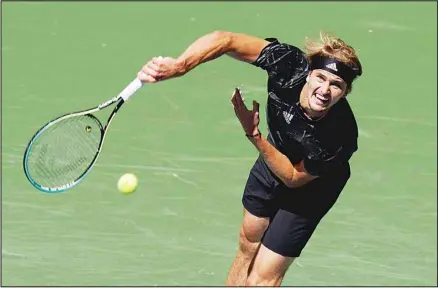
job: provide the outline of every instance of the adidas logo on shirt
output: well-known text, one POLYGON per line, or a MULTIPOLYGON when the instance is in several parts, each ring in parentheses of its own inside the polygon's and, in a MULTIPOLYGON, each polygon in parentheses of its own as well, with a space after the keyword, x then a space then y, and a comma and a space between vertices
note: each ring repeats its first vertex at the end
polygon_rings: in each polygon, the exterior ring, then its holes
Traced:
POLYGON ((284 111, 283 110, 283 115, 287 124, 290 124, 292 119, 293 119, 293 116, 295 115, 288 113, 290 112, 284 111))
POLYGON ((336 65, 336 63, 330 63, 332 64, 327 64, 326 67, 332 70, 337 71, 338 71, 336 65))

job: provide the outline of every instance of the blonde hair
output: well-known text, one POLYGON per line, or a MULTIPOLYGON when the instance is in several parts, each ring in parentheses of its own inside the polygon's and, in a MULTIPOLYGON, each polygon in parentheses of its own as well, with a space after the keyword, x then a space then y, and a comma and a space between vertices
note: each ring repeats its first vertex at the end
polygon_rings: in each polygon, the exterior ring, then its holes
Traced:
MULTIPOLYGON (((335 59, 356 70, 362 72, 362 68, 357 54, 354 48, 347 44, 342 40, 328 33, 324 32, 320 32, 320 37, 319 41, 314 41, 306 37, 305 46, 305 52, 308 59, 311 65, 311 58, 316 55, 329 57, 335 59)), ((348 89, 351 90, 351 85, 348 89)))

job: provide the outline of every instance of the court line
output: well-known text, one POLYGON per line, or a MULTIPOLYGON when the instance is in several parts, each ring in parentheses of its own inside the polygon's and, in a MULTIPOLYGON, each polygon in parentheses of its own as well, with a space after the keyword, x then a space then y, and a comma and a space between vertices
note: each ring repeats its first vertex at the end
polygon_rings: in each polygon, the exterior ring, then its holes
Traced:
POLYGON ((374 115, 366 115, 364 116, 356 116, 357 119, 377 120, 379 120, 395 122, 415 124, 428 126, 435 127, 438 125, 435 123, 419 120, 410 119, 406 118, 399 118, 382 116, 374 115))
POLYGON ((98 167, 106 167, 111 166, 109 167, 124 168, 130 168, 147 170, 166 171, 170 171, 189 172, 202 172, 199 170, 190 169, 178 168, 173 168, 161 166, 157 166, 137 165, 127 165, 110 163, 106 164, 97 164, 96 162, 95 166, 98 167))
POLYGON ((164 94, 162 96, 166 101, 174 110, 178 110, 180 109, 179 106, 172 101, 164 94))
MULTIPOLYGON (((102 252, 116 255, 129 256, 134 257, 138 255, 134 252, 126 252, 122 250, 107 249, 99 247, 91 246, 80 245, 81 248, 93 251, 102 252)), ((66 238, 68 238, 67 236, 66 238)))
POLYGON ((403 25, 386 21, 369 21, 360 23, 368 28, 379 28, 388 30, 399 31, 416 31, 417 29, 403 25))
POLYGON ((131 220, 127 220, 126 223, 128 223, 132 225, 134 229, 135 229, 148 237, 149 241, 151 236, 155 238, 157 236, 154 231, 148 228, 145 228, 140 226, 133 221, 131 220))
POLYGON ((4 153, 0 153, 2 156, 6 156, 11 158, 22 159, 23 157, 23 155, 19 154, 6 153, 2 152, 4 153))
MULTIPOLYGON (((157 158, 166 162, 172 165, 177 168, 181 168, 181 165, 180 165, 169 159, 165 158, 157 157, 157 158)), ((155 156, 154 154, 153 156, 155 156)))
MULTIPOLYGON (((6 147, 10 147, 14 149, 19 149, 16 147, 26 148, 27 146, 27 144, 12 144, 2 143, 2 147, 4 148, 6 147)), ((21 148, 20 151, 22 150, 21 148)))
POLYGON ((177 161, 194 162, 205 162, 222 163, 233 164, 238 163, 242 161, 255 161, 256 157, 199 157, 181 156, 183 157, 174 158, 173 160, 177 161))
POLYGON ((340 258, 353 259, 357 262, 367 264, 371 264, 371 265, 380 267, 389 269, 393 269, 395 267, 393 267, 383 264, 377 262, 373 262, 365 260, 363 260, 356 256, 352 255, 334 255, 332 255, 337 257, 335 258, 340 258))
POLYGON ((230 254, 215 252, 209 251, 202 249, 193 248, 184 246, 178 246, 173 243, 164 243, 167 244, 171 244, 169 245, 165 245, 161 246, 161 248, 171 250, 183 250, 187 251, 196 252, 213 256, 217 256, 229 258, 233 256, 234 254, 235 253, 230 253, 230 254))
POLYGON ((172 177, 173 176, 177 179, 184 183, 194 186, 197 188, 199 188, 199 186, 196 182, 190 181, 181 177, 175 173, 172 173, 172 177))
POLYGON ((2 201, 2 204, 12 206, 24 207, 31 208, 38 210, 41 210, 47 213, 60 216, 70 216, 73 214, 66 212, 62 211, 58 211, 52 210, 54 208, 52 207, 51 206, 52 209, 47 209, 47 207, 43 207, 26 203, 22 203, 6 201, 2 201))
POLYGON ((178 200, 176 201, 185 200, 193 200, 193 198, 191 197, 175 196, 160 196, 155 199, 162 200, 178 200))
POLYGON ((11 256, 23 258, 29 257, 29 255, 23 254, 18 253, 10 252, 4 249, 2 249, 2 255, 9 256, 11 256))
POLYGON ((366 133, 363 129, 358 129, 359 135, 359 136, 363 136, 367 138, 371 138, 371 133, 370 135, 367 131, 366 133))
POLYGON ((24 108, 24 106, 10 105, 5 105, 7 106, 3 106, 3 108, 7 108, 20 109, 24 108))
POLYGON ((402 155, 409 155, 425 157, 432 158, 430 157, 434 154, 430 153, 419 153, 415 151, 407 150, 392 149, 386 148, 373 148, 369 150, 375 152, 384 152, 385 154, 388 153, 402 155))
POLYGON ((245 94, 256 93, 267 93, 267 88, 266 86, 262 86, 246 85, 242 84, 238 86, 241 91, 243 96, 245 94))

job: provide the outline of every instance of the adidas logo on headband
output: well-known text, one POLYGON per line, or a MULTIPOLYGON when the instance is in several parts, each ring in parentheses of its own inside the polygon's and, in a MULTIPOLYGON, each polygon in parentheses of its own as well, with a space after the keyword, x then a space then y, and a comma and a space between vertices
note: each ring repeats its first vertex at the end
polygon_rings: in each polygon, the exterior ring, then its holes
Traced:
POLYGON ((357 63, 357 67, 353 65, 355 67, 351 67, 342 62, 332 58, 321 55, 315 55, 311 57, 311 70, 318 69, 322 69, 327 71, 338 76, 344 80, 347 84, 351 84, 354 79, 362 74, 362 68, 360 62, 357 63))
POLYGON ((329 63, 331 64, 327 64, 326 67, 332 70, 337 71, 338 71, 336 65, 336 63, 329 63))

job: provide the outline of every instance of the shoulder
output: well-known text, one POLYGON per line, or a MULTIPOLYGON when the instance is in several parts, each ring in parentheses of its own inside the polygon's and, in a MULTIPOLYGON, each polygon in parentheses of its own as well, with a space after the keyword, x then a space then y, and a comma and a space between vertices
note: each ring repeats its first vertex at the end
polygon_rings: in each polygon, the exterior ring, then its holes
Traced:
POLYGON ((346 150, 350 153, 354 153, 357 149, 358 133, 358 126, 353 112, 347 100, 344 98, 334 105, 329 113, 325 118, 321 119, 321 123, 315 125, 316 129, 316 138, 321 141, 325 149, 327 149, 332 154, 336 151, 340 151, 340 149, 346 150))
POLYGON ((349 156, 344 158, 349 159, 358 149, 358 139, 359 135, 357 122, 355 118, 354 113, 348 101, 344 98, 339 101, 332 109, 328 118, 327 121, 326 131, 322 132, 329 146, 333 149, 339 150, 339 149, 343 150, 343 154, 348 154, 349 156))
POLYGON ((333 111, 332 115, 336 123, 345 130, 345 136, 347 137, 356 139, 358 136, 358 127, 356 119, 353 111, 347 99, 343 97, 337 104, 332 107, 333 111))
POLYGON ((343 99, 330 109, 332 109, 327 117, 322 119, 319 125, 315 125, 316 129, 315 134, 310 136, 303 144, 306 152, 305 165, 306 169, 313 175, 321 175, 337 169, 338 165, 342 165, 348 163, 353 154, 358 150, 358 129, 354 114, 347 100, 343 99))
POLYGON ((260 54, 256 60, 252 64, 266 70, 277 65, 278 63, 282 62, 286 62, 290 65, 295 66, 307 66, 308 62, 305 53, 299 48, 293 45, 285 43, 280 42, 277 38, 264 38, 270 43, 263 48, 260 54))

